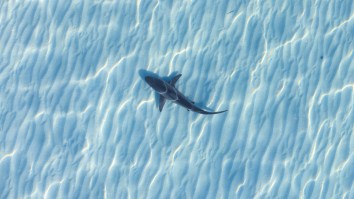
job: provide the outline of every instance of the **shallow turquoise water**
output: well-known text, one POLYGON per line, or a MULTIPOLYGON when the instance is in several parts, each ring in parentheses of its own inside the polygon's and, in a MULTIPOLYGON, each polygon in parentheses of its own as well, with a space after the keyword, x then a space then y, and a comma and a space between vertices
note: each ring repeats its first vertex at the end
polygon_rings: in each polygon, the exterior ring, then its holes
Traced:
POLYGON ((194 1, 121 1, 117 0, 85 1, 38 1, 0 1, 0 170, 0 198, 241 198, 353 198, 354 132, 354 67, 353 63, 354 5, 351 0, 335 1, 194 1), (201 106, 216 110, 228 109, 228 113, 211 116, 200 115, 168 102, 161 113, 158 109, 155 94, 139 75, 140 70, 150 71, 164 77, 177 72, 183 75, 176 85, 178 89, 201 106))

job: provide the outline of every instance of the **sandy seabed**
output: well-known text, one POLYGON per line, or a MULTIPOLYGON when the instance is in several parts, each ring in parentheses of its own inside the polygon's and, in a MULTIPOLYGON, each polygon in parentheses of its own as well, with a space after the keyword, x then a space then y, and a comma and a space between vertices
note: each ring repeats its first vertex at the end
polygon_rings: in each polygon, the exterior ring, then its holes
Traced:
POLYGON ((86 1, 82 0, 10 1, 0 1, 0 198, 253 198, 354 198, 354 61, 354 4, 352 0, 330 1, 299 1, 267 0, 263 1, 167 0, 146 0, 128 1, 116 0, 86 1), (168 102, 161 113, 157 108, 155 94, 138 74, 142 69, 165 77, 177 71, 183 75, 176 85, 178 89, 195 102, 213 110, 229 109, 227 113, 210 116, 200 115, 168 102))

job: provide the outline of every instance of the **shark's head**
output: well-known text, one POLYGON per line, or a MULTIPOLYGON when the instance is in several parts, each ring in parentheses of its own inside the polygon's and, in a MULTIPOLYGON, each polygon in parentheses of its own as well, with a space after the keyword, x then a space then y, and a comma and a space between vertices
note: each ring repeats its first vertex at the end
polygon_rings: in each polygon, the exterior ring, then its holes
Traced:
POLYGON ((146 76, 145 79, 146 82, 155 90, 159 93, 162 93, 167 91, 167 86, 166 86, 164 81, 158 78, 150 76, 146 76))

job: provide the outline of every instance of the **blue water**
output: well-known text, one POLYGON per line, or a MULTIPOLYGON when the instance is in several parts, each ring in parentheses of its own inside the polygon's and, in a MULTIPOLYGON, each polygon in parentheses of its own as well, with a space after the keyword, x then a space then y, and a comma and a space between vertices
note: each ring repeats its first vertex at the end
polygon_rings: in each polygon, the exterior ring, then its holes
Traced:
POLYGON ((26 1, 2 0, 0 7, 0 198, 244 198, 354 198, 354 61, 354 4, 352 0, 318 1, 294 1, 272 0, 259 1, 169 0, 139 0, 135 1, 111 0, 40 0, 26 1), (198 104, 211 110, 229 110, 225 113, 209 116, 194 113, 167 101, 161 114, 157 108, 156 95, 140 76, 142 69, 164 77, 174 73, 183 74, 175 87, 198 104))

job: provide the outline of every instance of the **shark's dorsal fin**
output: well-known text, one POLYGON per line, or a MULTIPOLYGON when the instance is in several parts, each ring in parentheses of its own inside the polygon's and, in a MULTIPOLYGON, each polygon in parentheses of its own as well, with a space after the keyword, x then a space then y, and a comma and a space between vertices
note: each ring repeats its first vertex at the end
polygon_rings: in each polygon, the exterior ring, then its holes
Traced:
POLYGON ((159 108, 160 112, 161 112, 166 101, 165 96, 164 98, 161 94, 159 97, 159 108))
POLYGON ((175 84, 182 75, 183 74, 179 74, 175 76, 170 82, 171 85, 174 86, 175 86, 175 84))

